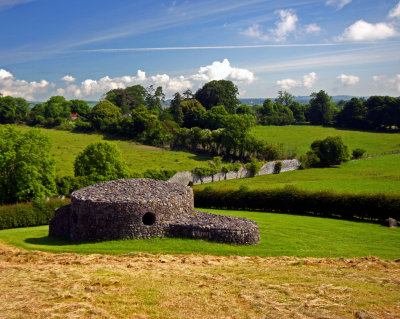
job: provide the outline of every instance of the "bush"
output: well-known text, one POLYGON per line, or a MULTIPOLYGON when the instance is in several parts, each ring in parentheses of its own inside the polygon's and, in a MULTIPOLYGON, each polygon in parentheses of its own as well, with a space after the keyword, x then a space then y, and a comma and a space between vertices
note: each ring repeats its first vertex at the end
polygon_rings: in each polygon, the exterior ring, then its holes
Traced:
POLYGON ((274 166, 274 174, 279 174, 281 172, 282 166, 282 162, 276 162, 274 166))
POLYGON ((257 159, 256 158, 252 158, 250 163, 248 163, 246 164, 246 168, 249 169, 252 175, 253 176, 254 176, 259 172, 263 165, 263 162, 261 162, 257 159))
POLYGON ((166 181, 176 174, 178 172, 175 170, 160 170, 148 169, 143 175, 142 173, 142 177, 151 179, 162 180, 166 181))
POLYGON ((358 159, 360 158, 365 154, 366 150, 359 148, 357 148, 352 151, 352 159, 358 159))
POLYGON ((334 137, 329 136, 323 140, 318 140, 314 141, 311 145, 312 152, 319 158, 318 166, 325 167, 334 165, 338 165, 348 160, 349 156, 348 149, 346 145, 344 145, 342 138, 338 136, 334 137))
POLYGON ((197 167, 192 170, 192 173, 198 176, 199 177, 201 177, 209 175, 213 175, 217 173, 217 169, 214 167, 197 167))
POLYGON ((46 202, 42 201, 38 201, 26 203, 11 205, 0 206, 0 229, 6 229, 22 227, 30 227, 34 226, 47 225, 49 221, 54 215, 54 210, 62 206, 69 204, 69 200, 62 200, 58 199, 56 200, 51 200, 46 202))
POLYGON ((390 216, 391 217, 400 220, 400 195, 372 194, 360 194, 338 193, 327 191, 316 192, 299 190, 293 187, 286 187, 282 189, 260 190, 249 190, 243 187, 238 190, 232 189, 216 189, 212 191, 206 191, 194 189, 195 207, 226 209, 249 210, 255 210, 296 214, 310 214, 318 216, 346 219, 350 220, 354 219, 382 221, 390 216))

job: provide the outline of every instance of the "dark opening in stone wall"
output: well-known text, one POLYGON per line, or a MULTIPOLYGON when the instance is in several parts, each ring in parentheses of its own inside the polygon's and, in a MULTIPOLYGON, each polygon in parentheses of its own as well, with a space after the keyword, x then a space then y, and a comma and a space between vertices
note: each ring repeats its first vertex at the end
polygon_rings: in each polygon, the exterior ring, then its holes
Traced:
POLYGON ((155 214, 151 212, 148 212, 144 214, 142 220, 143 224, 147 226, 150 226, 154 224, 156 220, 156 216, 155 214))

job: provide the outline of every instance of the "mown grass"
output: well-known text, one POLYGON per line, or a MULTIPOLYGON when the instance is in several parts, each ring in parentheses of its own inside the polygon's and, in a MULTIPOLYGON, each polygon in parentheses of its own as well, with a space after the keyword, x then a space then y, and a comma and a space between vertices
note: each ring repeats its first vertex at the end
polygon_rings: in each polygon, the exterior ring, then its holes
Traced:
POLYGON ((376 224, 364 223, 314 217, 267 213, 236 211, 223 211, 204 209, 204 211, 248 218, 255 221, 259 224, 261 239, 261 244, 252 246, 242 246, 223 244, 197 240, 170 238, 159 238, 147 240, 126 240, 84 243, 71 242, 65 239, 48 237, 48 226, 4 230, 0 231, 0 240, 5 243, 28 249, 55 252, 71 252, 85 254, 91 253, 114 254, 124 254, 142 252, 159 254, 206 254, 224 256, 232 255, 247 256, 259 256, 263 257, 274 256, 323 257, 352 257, 375 256, 387 259, 395 259, 400 258, 400 229, 386 228, 376 224))
POLYGON ((350 152, 356 148, 361 148, 366 150, 369 155, 385 153, 393 151, 400 150, 400 133, 380 133, 363 131, 339 129, 328 127, 304 125, 293 125, 289 126, 257 126, 251 131, 258 137, 274 143, 283 143, 285 148, 296 148, 298 156, 306 153, 310 148, 311 143, 317 139, 323 139, 329 136, 341 136, 344 142, 349 148, 350 152))
POLYGON ((213 189, 230 188, 238 188, 245 185, 249 189, 265 189, 282 188, 287 185, 291 185, 301 189, 316 191, 323 190, 330 190, 340 192, 360 193, 364 192, 369 193, 381 193, 400 194, 400 171, 399 167, 400 159, 400 154, 379 157, 347 162, 337 167, 325 168, 316 168, 282 173, 278 174, 258 176, 253 178, 231 180, 193 186, 200 189, 210 185, 213 189))
MULTIPOLYGON (((204 165, 204 162, 213 158, 206 155, 200 155, 188 152, 164 150, 164 149, 139 145, 132 141, 110 140, 116 143, 121 150, 123 157, 132 171, 139 172, 143 172, 148 169, 171 169, 179 171, 190 170, 198 166, 204 165)), ((100 141, 110 139, 100 134, 73 133, 71 132, 52 129, 40 129, 44 134, 50 138, 52 145, 51 153, 54 157, 56 161, 56 170, 58 176, 74 176, 73 165, 75 158, 85 147, 91 143, 100 141)), ((31 129, 26 126, 17 126, 21 131, 31 129)))

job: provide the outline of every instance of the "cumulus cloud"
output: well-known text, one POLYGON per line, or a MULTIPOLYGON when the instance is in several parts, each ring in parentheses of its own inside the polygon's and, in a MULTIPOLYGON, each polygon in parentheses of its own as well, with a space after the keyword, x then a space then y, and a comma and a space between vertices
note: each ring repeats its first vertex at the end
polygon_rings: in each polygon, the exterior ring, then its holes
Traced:
POLYGON ((388 17, 392 19, 396 18, 400 18, 400 2, 389 12, 388 17))
POLYGON ((276 84, 285 90, 289 90, 296 87, 312 88, 317 79, 317 75, 314 71, 302 77, 302 80, 298 80, 290 79, 290 78, 277 81, 276 84))
POLYGON ((270 40, 280 42, 285 41, 289 35, 295 32, 297 28, 298 17, 293 9, 288 9, 286 10, 279 10, 274 12, 281 18, 275 23, 276 28, 271 28, 266 31, 263 30, 262 26, 258 24, 254 24, 247 29, 241 32, 243 35, 263 41, 268 41, 270 40))
POLYGON ((385 75, 377 75, 373 76, 373 80, 375 84, 375 85, 386 88, 388 90, 395 90, 398 92, 400 92, 400 74, 398 74, 394 77, 389 77, 385 75))
POLYGON ((343 8, 343 7, 352 2, 352 0, 327 0, 326 3, 326 5, 336 6, 338 11, 339 10, 343 8))
POLYGON ((337 37, 337 40, 342 41, 364 41, 381 40, 390 38, 398 35, 398 34, 392 25, 384 22, 374 24, 361 20, 359 20, 347 28, 345 30, 341 36, 337 37))
POLYGON ((319 34, 321 31, 321 26, 320 28, 317 24, 313 23, 313 24, 306 25, 305 28, 305 32, 308 34, 319 34))
POLYGON ((86 79, 79 83, 76 83, 76 79, 71 75, 65 75, 61 79, 64 83, 58 86, 45 80, 29 82, 28 81, 16 79, 8 70, 0 69, 0 93, 17 97, 22 97, 29 100, 44 100, 53 95, 62 95, 69 99, 75 98, 84 99, 97 99, 107 92, 114 89, 123 88, 134 85, 139 84, 146 87, 150 85, 162 86, 165 94, 170 95, 176 92, 198 87, 207 81, 227 79, 242 84, 253 83, 256 79, 254 73, 246 69, 233 67, 227 58, 221 62, 216 61, 209 65, 200 67, 198 71, 194 74, 186 76, 180 76, 172 77, 167 74, 158 74, 148 77, 144 71, 138 70, 136 75, 133 76, 129 75, 118 77, 105 76, 99 79, 86 79))
POLYGON ((0 69, 0 92, 5 96, 13 96, 20 97, 24 98, 28 100, 33 100, 38 95, 46 93, 53 85, 46 80, 42 80, 39 82, 34 81, 30 82, 23 80, 16 79, 11 73, 3 69, 0 69))
POLYGON ((342 74, 338 76, 337 79, 342 85, 349 86, 357 84, 359 81, 360 80, 358 76, 342 74))
POLYGON ((242 82, 251 83, 255 80, 254 73, 246 69, 236 68, 231 66, 228 59, 224 59, 222 62, 216 61, 209 65, 204 67, 200 67, 197 74, 192 75, 190 78, 197 81, 203 81, 222 80, 222 79, 242 82))
POLYGON ((76 79, 72 76, 68 75, 65 76, 60 79, 62 80, 69 83, 74 82, 75 82, 76 79))

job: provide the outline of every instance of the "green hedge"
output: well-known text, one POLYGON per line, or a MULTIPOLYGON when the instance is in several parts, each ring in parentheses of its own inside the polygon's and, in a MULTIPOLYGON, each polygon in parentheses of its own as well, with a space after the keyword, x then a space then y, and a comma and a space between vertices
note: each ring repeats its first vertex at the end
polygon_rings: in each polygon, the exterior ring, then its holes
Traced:
POLYGON ((56 199, 58 200, 42 201, 38 201, 34 202, 0 206, 0 230, 3 229, 44 225, 48 224, 50 219, 54 216, 54 210, 62 206, 69 204, 69 200, 64 200, 56 199))
POLYGON ((262 190, 255 190, 215 189, 194 190, 195 203, 195 207, 228 209, 247 210, 255 210, 296 214, 312 214, 318 216, 330 217, 353 220, 351 219, 374 220, 382 221, 387 218, 390 217, 400 220, 400 195, 374 194, 361 194, 339 193, 328 191, 313 192, 300 190, 293 187, 287 187, 282 189, 262 190))

